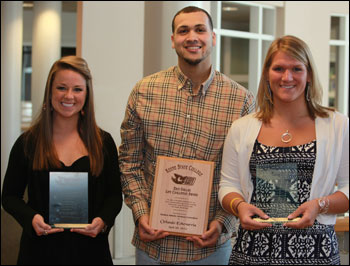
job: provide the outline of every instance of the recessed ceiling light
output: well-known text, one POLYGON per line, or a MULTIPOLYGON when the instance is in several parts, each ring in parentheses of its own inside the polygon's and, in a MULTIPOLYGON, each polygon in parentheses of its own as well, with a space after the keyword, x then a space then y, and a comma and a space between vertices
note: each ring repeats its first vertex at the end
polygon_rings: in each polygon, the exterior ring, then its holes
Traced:
POLYGON ((229 6, 221 8, 224 10, 222 11, 236 11, 239 9, 236 7, 232 7, 229 6))
POLYGON ((23 4, 23 8, 33 8, 34 4, 32 3, 24 2, 23 4))

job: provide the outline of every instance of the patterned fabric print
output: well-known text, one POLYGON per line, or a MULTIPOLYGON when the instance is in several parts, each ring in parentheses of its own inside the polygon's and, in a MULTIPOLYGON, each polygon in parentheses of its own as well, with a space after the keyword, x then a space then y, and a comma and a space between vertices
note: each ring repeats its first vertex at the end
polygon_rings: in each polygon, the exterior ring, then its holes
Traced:
MULTIPOLYGON (((238 235, 235 241, 229 263, 231 265, 255 265, 259 264, 266 265, 286 265, 290 264, 317 265, 340 265, 340 260, 336 235, 334 230, 334 226, 321 224, 316 220, 313 226, 307 229, 292 229, 284 227, 282 224, 275 224, 269 228, 254 231, 246 230, 239 226, 238 235)), ((274 213, 278 205, 271 200, 271 194, 276 194, 273 182, 267 182, 262 186, 260 186, 260 195, 257 195, 257 168, 273 164, 297 164, 297 169, 295 175, 293 170, 289 170, 292 178, 296 176, 298 181, 291 185, 296 187, 297 195, 292 195, 289 197, 298 199, 298 206, 308 200, 311 188, 312 178, 316 155, 316 141, 311 142, 306 144, 287 148, 266 146, 256 141, 250 161, 250 168, 254 189, 251 203, 263 208, 268 213, 274 213)))

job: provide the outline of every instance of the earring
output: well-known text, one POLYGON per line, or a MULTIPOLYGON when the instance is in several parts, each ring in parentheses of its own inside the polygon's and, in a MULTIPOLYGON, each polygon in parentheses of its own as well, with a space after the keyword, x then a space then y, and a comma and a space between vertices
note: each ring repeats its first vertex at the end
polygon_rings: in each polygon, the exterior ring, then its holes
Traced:
MULTIPOLYGON (((42 110, 45 111, 46 111, 47 107, 46 103, 44 103, 42 107, 42 110)), ((50 109, 51 113, 53 111, 53 107, 51 105, 50 109)))
POLYGON ((267 98, 265 93, 264 98, 267 100, 272 104, 273 104, 272 97, 272 93, 269 82, 267 80, 268 95, 268 96, 267 98))
POLYGON ((80 112, 83 117, 85 114, 84 110, 82 109, 80 112))
POLYGON ((310 95, 309 94, 310 88, 309 90, 310 86, 310 84, 311 83, 307 82, 306 91, 306 99, 309 103, 310 99, 310 95))

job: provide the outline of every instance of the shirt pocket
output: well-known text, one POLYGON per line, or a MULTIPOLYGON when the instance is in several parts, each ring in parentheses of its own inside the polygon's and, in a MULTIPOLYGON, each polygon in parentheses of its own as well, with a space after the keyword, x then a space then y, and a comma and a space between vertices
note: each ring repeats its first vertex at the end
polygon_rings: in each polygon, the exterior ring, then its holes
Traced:
POLYGON ((218 156, 221 156, 222 150, 226 135, 227 131, 227 127, 223 125, 213 124, 203 124, 203 130, 200 135, 198 139, 196 153, 196 157, 203 160, 210 161, 216 161, 219 159, 218 156))

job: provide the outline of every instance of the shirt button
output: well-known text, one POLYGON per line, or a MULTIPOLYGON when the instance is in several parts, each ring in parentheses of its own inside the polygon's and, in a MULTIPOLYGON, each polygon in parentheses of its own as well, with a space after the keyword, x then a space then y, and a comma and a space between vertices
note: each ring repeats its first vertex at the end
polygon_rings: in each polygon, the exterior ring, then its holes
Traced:
POLYGON ((188 114, 186 117, 189 119, 191 116, 188 114))

